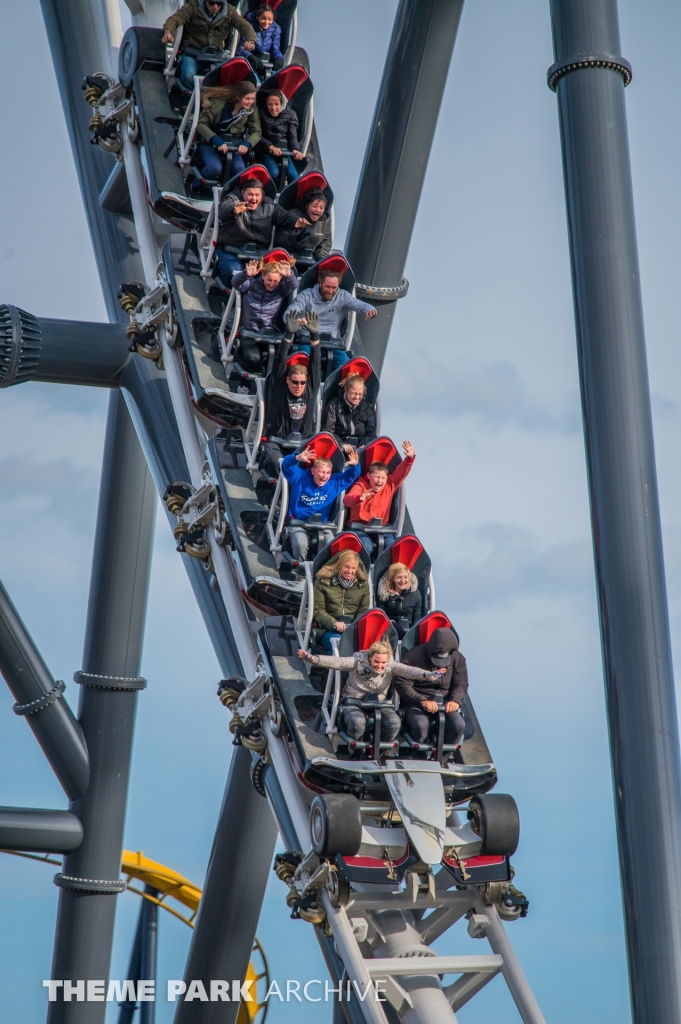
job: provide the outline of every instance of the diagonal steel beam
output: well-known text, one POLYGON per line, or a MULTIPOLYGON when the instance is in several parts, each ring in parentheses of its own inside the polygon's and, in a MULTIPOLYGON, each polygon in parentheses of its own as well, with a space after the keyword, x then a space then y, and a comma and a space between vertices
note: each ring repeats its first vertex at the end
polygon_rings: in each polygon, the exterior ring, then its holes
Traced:
POLYGON ((378 317, 360 325, 363 350, 379 374, 382 366, 398 298, 406 294, 407 285, 403 275, 462 10, 464 0, 401 0, 397 12, 345 245, 346 255, 356 275, 358 296, 378 306, 378 317))

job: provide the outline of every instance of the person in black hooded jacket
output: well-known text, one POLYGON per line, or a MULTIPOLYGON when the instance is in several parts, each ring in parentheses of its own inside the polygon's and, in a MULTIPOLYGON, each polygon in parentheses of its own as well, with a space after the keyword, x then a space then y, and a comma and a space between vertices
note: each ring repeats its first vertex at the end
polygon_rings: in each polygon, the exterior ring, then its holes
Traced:
POLYGON ((376 415, 373 406, 366 397, 366 386, 361 374, 354 372, 348 374, 340 384, 341 394, 333 398, 325 408, 322 421, 322 429, 334 435, 346 455, 353 445, 348 443, 348 438, 354 438, 360 449, 376 439, 376 415))
POLYGON ((311 349, 309 367, 300 362, 287 367, 286 360, 290 356, 294 336, 301 323, 297 313, 292 313, 286 317, 287 331, 277 350, 271 373, 267 377, 265 385, 265 425, 260 466, 263 473, 274 479, 279 476, 279 461, 285 454, 276 438, 286 439, 293 432, 299 433, 302 439, 311 438, 315 433, 316 398, 321 380, 321 357, 318 320, 308 313, 307 322, 310 332, 311 349))
POLYGON ((459 744, 463 735, 465 724, 459 710, 468 691, 468 681, 466 660, 459 650, 459 640, 455 630, 447 628, 439 628, 434 631, 427 643, 417 645, 400 658, 406 664, 441 673, 437 681, 418 681, 396 680, 396 686, 401 705, 406 708, 405 723, 407 730, 415 741, 421 743, 426 742, 431 720, 440 710, 434 698, 440 697, 444 700, 445 720, 445 744, 459 744))

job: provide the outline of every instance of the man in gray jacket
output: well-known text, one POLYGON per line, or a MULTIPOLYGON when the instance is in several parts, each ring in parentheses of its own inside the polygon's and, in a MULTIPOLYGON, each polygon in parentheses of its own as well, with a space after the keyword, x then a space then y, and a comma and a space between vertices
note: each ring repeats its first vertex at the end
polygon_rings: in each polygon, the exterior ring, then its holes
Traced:
MULTIPOLYGON (((342 274, 335 270, 327 269, 319 272, 317 285, 300 292, 287 311, 287 315, 294 312, 303 318, 310 312, 318 313, 319 321, 319 330, 322 338, 326 335, 333 340, 340 340, 340 327, 343 317, 349 312, 361 313, 366 321, 376 316, 377 312, 375 307, 354 297, 351 293, 340 288, 342 274)), ((333 371, 348 361, 348 356, 344 348, 338 348, 334 351, 333 362, 333 371)), ((297 345, 298 350, 310 352, 308 345, 304 342, 297 345)))

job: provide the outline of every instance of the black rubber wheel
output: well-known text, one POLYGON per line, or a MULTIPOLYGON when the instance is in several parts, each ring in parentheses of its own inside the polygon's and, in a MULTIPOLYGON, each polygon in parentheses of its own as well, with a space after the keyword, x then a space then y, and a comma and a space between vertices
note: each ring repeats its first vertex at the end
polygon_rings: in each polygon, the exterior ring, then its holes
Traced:
POLYGON ((362 830, 361 812, 358 800, 351 794, 328 794, 315 796, 310 809, 310 825, 313 850, 320 857, 333 858, 339 854, 343 856, 355 856, 360 849, 362 830))
POLYGON ((511 856, 517 849, 520 833, 519 815, 517 805, 513 797, 506 794, 485 794, 472 797, 469 804, 468 815, 473 830, 479 834, 482 842, 480 854, 492 856, 511 856))
POLYGON ((164 65, 166 57, 165 47, 161 41, 163 34, 162 29, 133 26, 126 31, 121 42, 119 53, 119 78, 122 85, 127 89, 131 86, 134 75, 145 60, 164 65))

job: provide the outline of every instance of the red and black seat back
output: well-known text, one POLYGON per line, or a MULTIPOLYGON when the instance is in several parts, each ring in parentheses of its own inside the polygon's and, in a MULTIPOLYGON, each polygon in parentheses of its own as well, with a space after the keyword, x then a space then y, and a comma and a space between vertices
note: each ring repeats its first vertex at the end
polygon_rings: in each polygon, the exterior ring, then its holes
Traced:
POLYGON ((392 546, 379 555, 374 565, 374 583, 376 588, 392 564, 399 563, 405 564, 416 577, 418 582, 418 588, 423 600, 423 607, 427 608, 427 591, 431 570, 431 561, 427 553, 416 536, 409 534, 398 538, 392 546))
POLYGON ((330 401, 339 395, 341 391, 340 385, 350 373, 360 373, 365 382, 367 399, 375 409, 380 387, 379 379, 369 361, 363 357, 355 357, 333 372, 326 380, 324 384, 322 397, 324 409, 330 401))
POLYGON ((248 61, 240 57, 235 57, 210 71, 203 79, 202 89, 209 87, 223 87, 236 84, 246 80, 257 86, 258 81, 248 61))
POLYGON ((368 649, 374 643, 382 639, 389 640, 395 653, 397 644, 397 634, 389 619, 381 609, 370 609, 348 626, 342 634, 339 643, 339 655, 345 657, 350 656, 359 651, 368 649))
POLYGON ((360 453, 360 462, 363 474, 367 472, 371 464, 375 462, 382 462, 386 464, 390 473, 394 472, 396 468, 401 464, 402 458, 392 440, 385 436, 381 436, 363 449, 360 453))
POLYGON ((301 143, 305 132, 306 116, 314 90, 313 85, 305 68, 298 64, 291 64, 267 78, 258 95, 258 102, 260 106, 264 101, 260 98, 265 94, 274 90, 279 90, 286 98, 287 106, 295 112, 298 118, 300 138, 301 143))
POLYGON ((427 643, 435 630, 439 628, 448 628, 453 630, 456 635, 458 641, 458 634, 446 614, 441 611, 433 611, 418 621, 404 636, 402 640, 402 652, 404 653, 421 644, 427 643))
POLYGON ((273 200, 276 199, 276 186, 266 168, 260 164, 255 164, 246 168, 245 170, 234 176, 224 185, 222 194, 226 196, 227 194, 236 190, 240 190, 243 184, 250 179, 255 178, 263 184, 263 193, 273 200))
POLYGON ((303 275, 300 281, 299 291, 314 287, 318 282, 318 275, 321 270, 334 270, 341 275, 339 287, 352 293, 355 283, 355 277, 353 272, 346 260, 341 254, 333 254, 326 257, 308 269, 303 275))
POLYGON ((313 189, 320 189, 324 194, 327 200, 327 211, 332 207, 334 196, 326 178, 321 172, 314 170, 300 176, 296 181, 292 182, 283 189, 279 196, 278 202, 284 209, 303 208, 306 194, 313 189))
MULTIPOLYGON (((362 474, 366 474, 372 462, 383 462, 388 466, 389 474, 393 473, 403 460, 392 440, 383 435, 359 451, 362 474)), ((400 503, 400 487, 394 492, 388 521, 388 525, 396 525, 398 518, 400 503)))
POLYGON ((310 446, 314 448, 316 457, 323 457, 329 459, 332 464, 332 472, 337 473, 342 472, 345 467, 345 458, 334 437, 328 433, 322 432, 309 439, 304 440, 297 450, 298 454, 310 446))
POLYGON ((327 564, 343 550, 350 550, 356 553, 368 574, 370 570, 370 559, 356 534, 352 532, 345 532, 338 535, 318 553, 313 563, 312 570, 313 580, 321 568, 327 564))

